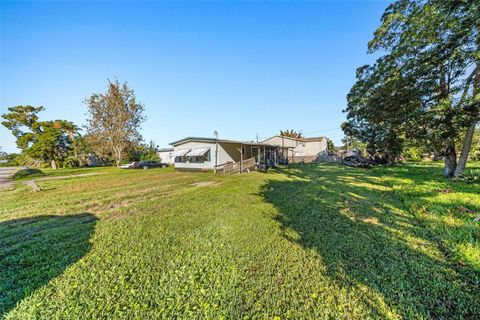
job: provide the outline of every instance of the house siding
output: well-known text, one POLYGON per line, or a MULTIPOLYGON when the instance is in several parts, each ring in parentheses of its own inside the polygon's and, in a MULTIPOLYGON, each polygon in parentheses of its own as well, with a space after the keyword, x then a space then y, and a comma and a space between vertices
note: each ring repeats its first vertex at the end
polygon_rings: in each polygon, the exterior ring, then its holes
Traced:
POLYGON ((160 160, 162 163, 173 164, 174 162, 174 160, 172 156, 173 152, 173 148, 172 151, 161 151, 157 152, 158 157, 159 155, 160 160))
MULTIPOLYGON (((201 163, 191 163, 193 162, 182 163, 176 162, 174 167, 181 169, 211 170, 213 170, 215 163, 215 155, 216 143, 204 142, 199 142, 192 141, 174 146, 174 150, 183 149, 189 149, 200 148, 205 147, 210 148, 210 161, 206 161, 201 163)), ((235 162, 240 161, 240 154, 237 148, 239 145, 223 143, 218 143, 218 165, 223 164, 229 162, 235 162)))
POLYGON ((328 154, 327 139, 325 138, 315 141, 304 141, 300 139, 296 139, 287 137, 275 136, 264 141, 265 143, 282 146, 283 147, 291 147, 293 151, 293 156, 291 151, 288 152, 288 157, 315 157, 328 154))

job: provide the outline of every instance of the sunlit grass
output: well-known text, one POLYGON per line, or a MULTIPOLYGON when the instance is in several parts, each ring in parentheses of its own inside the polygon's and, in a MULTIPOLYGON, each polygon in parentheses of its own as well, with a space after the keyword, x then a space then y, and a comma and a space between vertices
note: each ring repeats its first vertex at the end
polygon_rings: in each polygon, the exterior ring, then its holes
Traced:
POLYGON ((405 318, 474 318, 480 311, 478 302, 480 269, 479 222, 474 220, 480 213, 480 185, 450 182, 442 177, 440 164, 430 163, 368 170, 325 164, 274 170, 270 172, 228 176, 209 173, 178 173, 172 169, 134 170, 104 168, 45 171, 45 177, 98 172, 98 175, 69 179, 37 181, 43 191, 35 193, 19 179, 13 191, 0 192, 0 313, 11 319, 42 318, 46 319, 137 318, 289 318, 293 319, 310 318, 396 319, 405 318))

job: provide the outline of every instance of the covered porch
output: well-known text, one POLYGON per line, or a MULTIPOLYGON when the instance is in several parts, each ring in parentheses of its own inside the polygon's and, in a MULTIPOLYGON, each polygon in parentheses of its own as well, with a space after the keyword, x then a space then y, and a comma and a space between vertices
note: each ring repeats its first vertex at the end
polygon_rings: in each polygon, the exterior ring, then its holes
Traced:
POLYGON ((263 143, 247 142, 238 142, 234 143, 230 142, 220 142, 221 148, 226 151, 231 159, 229 162, 216 165, 214 168, 214 172, 225 173, 231 173, 235 172, 242 173, 257 170, 263 171, 271 167, 277 166, 283 159, 284 148, 281 147, 263 143))

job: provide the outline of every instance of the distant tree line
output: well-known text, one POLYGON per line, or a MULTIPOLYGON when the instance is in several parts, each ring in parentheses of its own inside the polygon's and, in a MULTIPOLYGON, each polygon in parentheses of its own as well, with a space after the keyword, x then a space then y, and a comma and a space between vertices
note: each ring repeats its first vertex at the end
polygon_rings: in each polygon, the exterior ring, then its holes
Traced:
POLYGON ((21 105, 8 108, 8 112, 2 115, 3 120, 2 124, 15 135, 17 147, 22 151, 17 155, 0 154, 1 159, 12 165, 50 166, 51 168, 85 166, 94 159, 94 162, 103 164, 114 163, 118 164, 123 161, 142 160, 158 160, 155 145, 152 141, 148 144, 142 143, 143 139, 139 131, 141 125, 145 120, 143 105, 137 101, 133 90, 128 87, 127 83, 120 84, 117 79, 113 82, 109 81, 107 92, 103 93, 94 93, 84 101, 87 107, 88 116, 85 135, 81 135, 81 128, 68 120, 40 120, 39 113, 46 109, 42 106, 21 105))
POLYGON ((402 154, 413 155, 420 152, 430 153, 436 158, 443 157, 445 164, 444 174, 448 177, 457 177, 463 174, 468 158, 477 157, 471 153, 480 116, 480 2, 468 0, 451 1, 437 0, 398 0, 387 7, 380 24, 368 46, 370 52, 376 52, 382 54, 373 65, 362 66, 357 71, 357 80, 347 97, 347 120, 342 126, 346 136, 365 144, 367 152, 372 155, 380 155, 393 164, 402 154))

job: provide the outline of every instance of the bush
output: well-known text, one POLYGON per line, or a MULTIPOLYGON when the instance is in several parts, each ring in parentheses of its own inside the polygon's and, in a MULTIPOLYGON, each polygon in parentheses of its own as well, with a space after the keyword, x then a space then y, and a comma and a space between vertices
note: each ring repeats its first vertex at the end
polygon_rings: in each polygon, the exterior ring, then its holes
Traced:
POLYGON ((480 183, 480 169, 474 169, 476 170, 471 170, 465 171, 463 175, 458 178, 458 180, 463 181, 466 183, 472 184, 475 183, 480 183))
POLYGON ((71 168, 78 167, 80 166, 80 162, 77 157, 71 156, 66 157, 62 162, 61 160, 60 167, 65 168, 71 168))
POLYGON ((408 147, 404 149, 403 155, 407 161, 411 161, 418 162, 423 160, 423 154, 421 149, 417 147, 408 147))
POLYGON ((16 180, 32 176, 41 176, 45 174, 39 169, 27 168, 28 169, 23 169, 15 173, 16 174, 12 177, 16 180))
POLYGON ((470 153, 470 160, 476 161, 480 161, 480 150, 476 149, 475 150, 472 146, 472 151, 470 153))
POLYGON ((9 154, 5 153, 0 153, 0 167, 6 167, 15 166, 19 166, 20 164, 19 159, 20 161, 20 155, 18 154, 13 153, 9 154))

